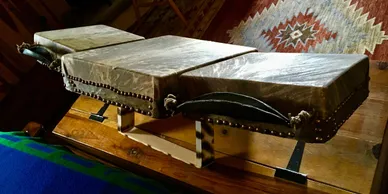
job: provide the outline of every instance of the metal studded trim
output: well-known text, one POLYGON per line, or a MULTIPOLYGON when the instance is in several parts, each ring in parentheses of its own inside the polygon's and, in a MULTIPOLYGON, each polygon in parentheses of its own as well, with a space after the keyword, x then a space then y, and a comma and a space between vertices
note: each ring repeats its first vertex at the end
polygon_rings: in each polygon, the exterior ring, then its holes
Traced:
POLYGON ((363 83, 343 101, 331 115, 329 118, 323 121, 320 120, 316 120, 316 130, 317 134, 316 141, 324 142, 334 137, 340 128, 350 117, 364 101, 367 97, 369 92, 367 88, 368 88, 368 81, 363 83), (322 129, 331 129, 327 131, 322 131, 322 129))
POLYGON ((74 89, 74 92, 79 94, 82 95, 94 98, 95 99, 99 100, 107 104, 109 104, 124 108, 130 110, 128 111, 133 111, 133 110, 138 113, 149 116, 152 116, 152 112, 145 110, 143 110, 136 108, 120 103, 111 101, 103 98, 97 95, 85 92, 78 89, 74 89))
MULTIPOLYGON (((132 97, 140 99, 151 102, 154 102, 152 101, 155 100, 148 96, 139 94, 132 92, 127 92, 121 91, 116 88, 113 87, 106 84, 98 83, 90 81, 87 81, 80 78, 69 75, 66 75, 67 78, 73 81, 77 81, 83 84, 99 87, 105 88, 110 90, 120 95, 132 97)), ((63 74, 61 75, 65 77, 65 75, 63 74)), ((75 85, 73 85, 71 86, 75 87, 75 85)))
POLYGON ((291 132, 279 132, 274 130, 266 129, 256 126, 250 125, 246 125, 238 123, 230 122, 226 120, 216 119, 207 118, 201 117, 200 120, 203 121, 219 125, 224 125, 235 128, 238 128, 254 132, 262 133, 263 134, 267 134, 280 137, 289 138, 293 138, 295 137, 295 133, 291 132))

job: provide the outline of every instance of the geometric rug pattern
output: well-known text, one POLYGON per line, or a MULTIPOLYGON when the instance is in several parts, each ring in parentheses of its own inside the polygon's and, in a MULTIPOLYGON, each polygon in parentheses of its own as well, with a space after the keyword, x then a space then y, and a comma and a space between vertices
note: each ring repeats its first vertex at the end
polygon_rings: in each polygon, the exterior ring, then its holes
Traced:
MULTIPOLYGON (((229 39, 221 41, 239 45, 251 46, 265 52, 299 52, 326 53, 365 54, 374 60, 388 61, 388 1, 384 0, 267 0, 265 1, 257 0, 255 1, 250 1, 252 5, 249 10, 243 10, 246 14, 240 18, 228 18, 229 20, 238 19, 239 23, 232 26, 222 26, 216 30, 223 29, 229 39)), ((215 18, 214 23, 220 21, 221 18, 215 18)), ((229 17, 225 15, 217 15, 217 17, 229 17)), ((206 39, 218 39, 210 36, 206 39)), ((220 32, 212 34, 220 35, 220 32)))

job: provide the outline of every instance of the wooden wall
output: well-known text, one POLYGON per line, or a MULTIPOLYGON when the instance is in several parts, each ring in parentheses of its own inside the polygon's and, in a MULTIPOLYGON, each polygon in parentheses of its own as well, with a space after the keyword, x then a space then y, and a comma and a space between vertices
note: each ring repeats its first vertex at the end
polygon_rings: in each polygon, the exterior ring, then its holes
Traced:
POLYGON ((64 13, 68 11, 69 7, 65 0, 0 0, 0 71, 0 101, 3 100, 6 95, 11 89, 15 85, 21 81, 22 77, 34 66, 35 61, 27 57, 21 55, 17 53, 15 45, 24 42, 33 42, 33 34, 38 31, 61 28, 61 18, 64 13))
POLYGON ((33 33, 40 31, 98 24, 104 24, 111 25, 112 21, 116 20, 119 15, 131 5, 131 0, 0 0, 0 114, 0 131, 9 131, 20 130, 30 121, 34 121, 40 123, 49 128, 54 127, 78 96, 65 90, 63 86, 62 77, 58 74, 53 73, 39 65, 35 65, 36 61, 31 58, 19 54, 16 50, 16 45, 25 42, 33 43, 33 33))
POLYGON ((54 74, 40 65, 36 65, 36 61, 31 58, 18 54, 15 46, 24 42, 32 43, 34 33, 40 31, 64 28, 62 17, 70 8, 65 0, 0 0, 0 103, 0 131, 20 130, 26 124, 30 121, 34 121, 49 125, 60 113, 71 102, 74 95, 64 90, 62 81, 60 75, 54 74))

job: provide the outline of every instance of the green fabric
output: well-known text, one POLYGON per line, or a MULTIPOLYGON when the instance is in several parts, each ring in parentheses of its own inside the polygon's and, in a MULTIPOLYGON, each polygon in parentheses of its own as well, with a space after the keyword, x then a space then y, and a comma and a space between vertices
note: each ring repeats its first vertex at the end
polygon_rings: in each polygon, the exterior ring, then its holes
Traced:
POLYGON ((123 188, 130 190, 134 190, 138 193, 153 193, 149 189, 144 187, 145 184, 160 189, 161 193, 170 193, 174 191, 171 188, 167 189, 164 185, 154 180, 145 178, 132 173, 115 168, 108 167, 103 164, 96 161, 91 161, 75 155, 65 149, 61 146, 54 146, 41 143, 41 138, 32 138, 26 135, 22 132, 0 132, 0 144, 5 146, 51 162, 56 164, 73 170, 105 181, 123 188), (89 167, 85 167, 84 165, 89 165, 89 167), (76 163, 72 160, 78 161, 76 163), (135 180, 133 181, 126 181, 128 180, 135 180), (141 185, 138 184, 140 181, 141 185))

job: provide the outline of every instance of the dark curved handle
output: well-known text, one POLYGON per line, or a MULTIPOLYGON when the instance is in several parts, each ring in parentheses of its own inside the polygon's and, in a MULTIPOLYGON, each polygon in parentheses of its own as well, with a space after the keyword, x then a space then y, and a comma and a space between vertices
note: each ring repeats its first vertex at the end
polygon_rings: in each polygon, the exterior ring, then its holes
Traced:
POLYGON ((18 52, 25 55, 33 58, 47 66, 51 69, 55 69, 58 65, 57 63, 52 63, 57 60, 57 58, 56 53, 45 47, 40 45, 32 45, 27 43, 23 43, 23 44, 19 46, 20 45, 17 46, 18 52))
POLYGON ((252 121, 286 125, 289 126, 289 119, 283 115, 278 111, 265 103, 257 99, 244 95, 234 93, 224 92, 217 92, 215 93, 211 93, 200 96, 192 100, 183 103, 177 106, 177 111, 187 113, 214 114, 232 117, 238 119, 242 119, 252 121))
POLYGON ((48 58, 37 52, 35 52, 29 49, 23 49, 22 54, 32 57, 41 62, 47 65, 49 65, 53 60, 48 58))

